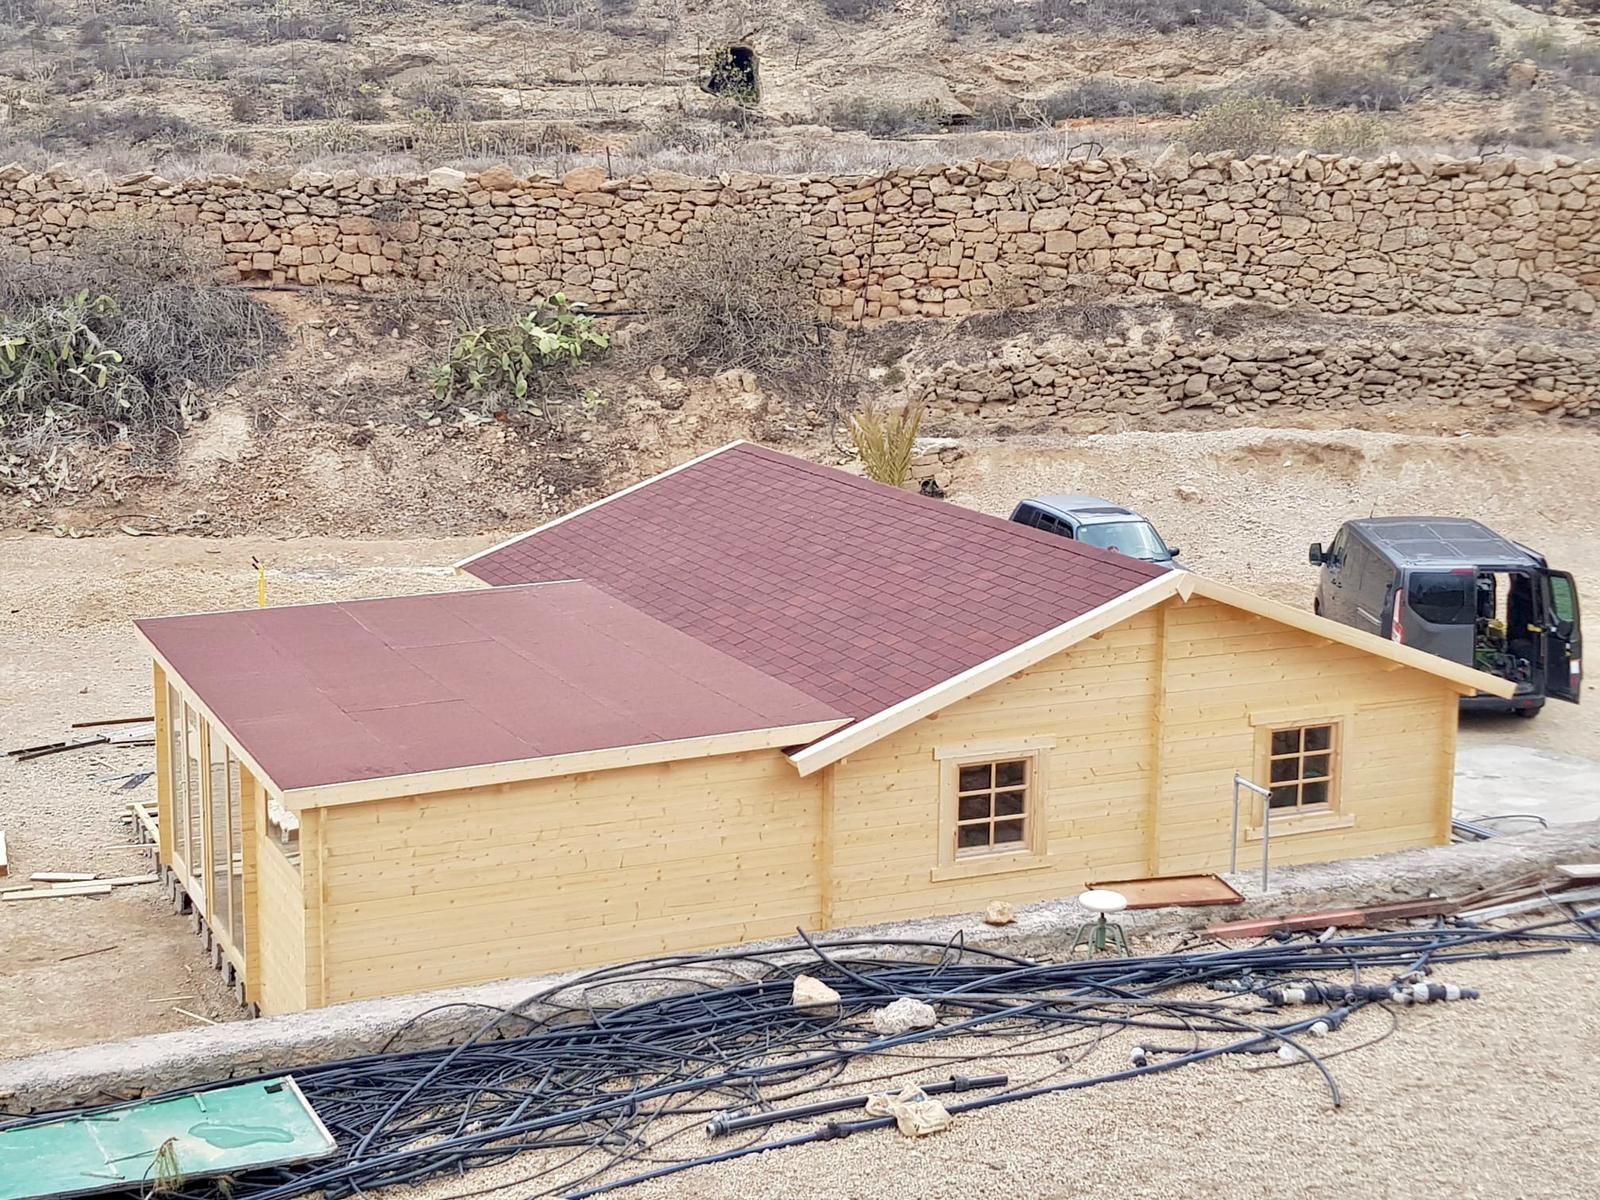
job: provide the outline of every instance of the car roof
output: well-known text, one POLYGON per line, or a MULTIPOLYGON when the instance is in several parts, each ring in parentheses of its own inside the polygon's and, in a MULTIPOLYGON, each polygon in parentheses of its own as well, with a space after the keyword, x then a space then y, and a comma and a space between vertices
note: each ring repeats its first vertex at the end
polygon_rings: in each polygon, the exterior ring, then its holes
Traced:
POLYGON ((1398 565, 1404 567, 1479 567, 1538 568, 1544 565, 1542 558, 1471 519, 1439 517, 1386 517, 1356 520, 1347 523, 1398 565))
POLYGON ((1081 524, 1095 524, 1146 519, 1126 507, 1092 495, 1075 494, 1037 497, 1026 502, 1061 514, 1071 516, 1081 524))

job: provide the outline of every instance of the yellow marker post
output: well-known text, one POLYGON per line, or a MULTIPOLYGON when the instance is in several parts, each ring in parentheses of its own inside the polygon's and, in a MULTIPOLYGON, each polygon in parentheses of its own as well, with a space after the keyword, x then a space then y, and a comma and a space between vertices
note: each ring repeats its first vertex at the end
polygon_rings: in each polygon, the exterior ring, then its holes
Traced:
POLYGON ((258 607, 262 608, 266 607, 266 588, 264 568, 257 557, 252 556, 251 565, 257 572, 257 595, 258 607))

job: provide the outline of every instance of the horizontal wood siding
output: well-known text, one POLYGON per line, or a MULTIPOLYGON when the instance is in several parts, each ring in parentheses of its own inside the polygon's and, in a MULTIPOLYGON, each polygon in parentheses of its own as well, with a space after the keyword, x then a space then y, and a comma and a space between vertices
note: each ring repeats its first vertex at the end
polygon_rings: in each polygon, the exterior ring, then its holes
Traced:
POLYGON ((834 766, 832 909, 834 926, 981 909, 994 898, 1022 902, 1075 893, 1087 879, 1144 873, 1146 866, 1145 825, 1154 760, 1153 716, 1158 664, 1158 614, 1149 611, 1003 681, 854 754, 834 766), (956 745, 1053 736, 1055 748, 1041 752, 1047 849, 1044 865, 1034 869, 934 882, 940 835, 940 771, 935 752, 956 745))
POLYGON ((260 789, 255 789, 252 797, 257 890, 253 907, 259 926, 251 931, 251 967, 259 971, 257 1003, 266 1016, 295 1011, 306 1008, 306 934, 305 907, 301 875, 268 835, 260 789))
MULTIPOLYGON (((1227 869, 1231 818, 1231 780, 1235 771, 1264 784, 1253 720, 1342 721, 1340 813, 1355 818, 1350 827, 1296 833, 1288 819, 1277 824, 1271 844, 1271 862, 1282 864, 1324 861, 1446 842, 1458 695, 1440 679, 1208 600, 1169 605, 1158 855, 1162 874, 1227 869)), ((1261 843, 1240 837, 1240 870, 1252 870, 1260 862, 1261 843)), ((1246 799, 1242 826, 1260 826, 1261 801, 1246 799)))
POLYGON ((324 1001, 330 1003, 718 946, 817 926, 820 918, 819 847, 821 780, 801 777, 779 751, 761 751, 322 809, 321 876, 324 1001))

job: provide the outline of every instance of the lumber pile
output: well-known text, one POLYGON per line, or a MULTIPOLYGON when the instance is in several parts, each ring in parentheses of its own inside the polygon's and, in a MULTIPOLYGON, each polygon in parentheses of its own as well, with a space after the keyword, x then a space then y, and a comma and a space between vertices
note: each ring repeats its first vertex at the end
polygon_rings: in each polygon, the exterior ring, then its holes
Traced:
POLYGON ((159 874, 130 875, 102 878, 93 873, 61 872, 37 872, 30 876, 31 884, 40 886, 16 886, 0 891, 0 901, 13 902, 79 896, 97 896, 110 894, 116 888, 145 885, 159 882, 159 874))
POLYGON ((1528 873, 1499 885, 1447 898, 1432 897, 1360 907, 1351 907, 1245 920, 1209 926, 1205 932, 1220 939, 1266 938, 1275 934, 1337 928, 1376 928, 1399 922, 1444 917, 1460 924, 1478 924, 1557 908, 1576 913, 1600 902, 1600 863, 1564 864, 1528 873))

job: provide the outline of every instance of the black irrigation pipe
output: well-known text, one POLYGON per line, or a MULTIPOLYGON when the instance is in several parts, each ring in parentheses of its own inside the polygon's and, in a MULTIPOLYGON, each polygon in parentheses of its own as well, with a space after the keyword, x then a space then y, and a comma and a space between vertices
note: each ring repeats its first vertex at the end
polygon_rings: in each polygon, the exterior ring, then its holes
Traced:
MULTIPOLYGON (((647 1134, 659 1120, 746 1110, 763 1126, 796 1119, 777 1110, 794 1102, 810 1117, 840 1102, 822 1097, 854 1062, 925 1062, 877 1078, 1005 1056, 1016 1044, 1085 1031, 1090 1048, 1119 1031, 1182 1030, 1195 1046, 1107 1074, 1049 1082, 1049 1074, 948 1107, 954 1113, 1141 1077, 1224 1055, 1289 1048, 1319 1072, 1336 1107, 1341 1097, 1332 1072, 1298 1035, 1387 999, 1387 990, 1458 962, 1564 952, 1571 943, 1600 941, 1582 922, 1594 913, 1569 915, 1515 932, 1451 925, 1323 940, 1292 938, 1185 953, 1041 963, 952 943, 811 939, 772 949, 665 957, 589 972, 504 1009, 479 1006, 486 1014, 469 1040, 449 1048, 373 1054, 290 1072, 341 1148, 331 1159, 254 1172, 230 1181, 235 1200, 293 1200, 319 1190, 333 1200, 372 1189, 467 1171, 530 1150, 572 1150, 566 1161, 539 1174, 588 1167, 579 1179, 536 1194, 595 1195, 700 1164, 886 1127, 892 1118, 829 1122, 796 1135, 661 1165, 617 1180, 599 1179, 622 1165, 650 1162, 647 1134), (944 1024, 888 1037, 874 1035, 862 1018, 900 995, 937 1006, 944 1024), (1321 1003, 1280 1011, 1263 994, 1333 972, 1392 982, 1345 990, 1330 981, 1313 992, 1321 1003), (799 1011, 790 1002, 793 977, 804 971, 823 979, 841 995, 834 1014, 799 1011), (619 984, 673 986, 673 993, 606 1008, 603 996, 619 984), (715 984, 690 973, 732 971, 735 981, 715 984), (1196 987, 1212 989, 1214 999, 1174 995, 1196 987), (499 1037, 514 1022, 523 1031, 499 1037)), ((198 1181, 172 1194, 178 1200, 214 1200, 221 1185, 198 1181)), ((8 1123, 15 1128, 65 1114, 43 1114, 8 1123)))

